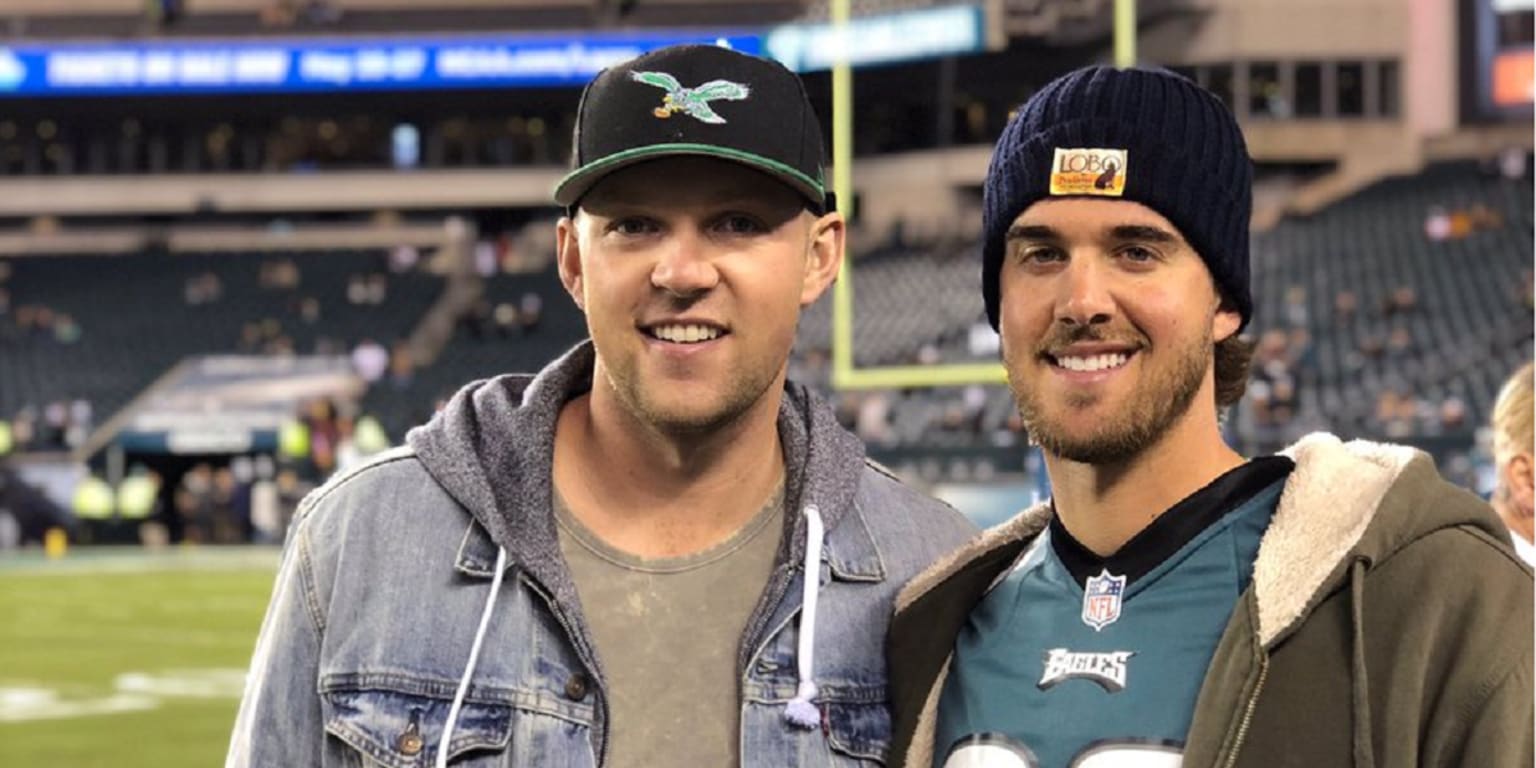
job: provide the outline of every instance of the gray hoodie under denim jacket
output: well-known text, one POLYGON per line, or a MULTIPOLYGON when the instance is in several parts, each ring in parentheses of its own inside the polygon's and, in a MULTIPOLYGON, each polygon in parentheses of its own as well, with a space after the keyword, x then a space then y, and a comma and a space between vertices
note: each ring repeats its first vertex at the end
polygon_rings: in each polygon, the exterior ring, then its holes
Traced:
MULTIPOLYGON (((550 501, 554 428, 561 404, 590 388, 594 353, 586 342, 534 377, 504 376, 469 385, 430 423, 409 433, 407 445, 333 479, 304 500, 295 519, 256 649, 226 764, 230 766, 439 766, 446 731, 448 764, 468 766, 598 766, 605 761, 609 727, 603 671, 558 542, 550 501)), ((786 459, 786 527, 775 566, 738 647, 741 691, 739 715, 742 766, 846 766, 883 764, 890 737, 884 641, 896 593, 913 575, 970 537, 976 529, 953 509, 905 487, 865 459, 862 446, 810 392, 790 384, 777 421, 786 459), (803 590, 804 553, 822 526, 817 589, 803 590)))

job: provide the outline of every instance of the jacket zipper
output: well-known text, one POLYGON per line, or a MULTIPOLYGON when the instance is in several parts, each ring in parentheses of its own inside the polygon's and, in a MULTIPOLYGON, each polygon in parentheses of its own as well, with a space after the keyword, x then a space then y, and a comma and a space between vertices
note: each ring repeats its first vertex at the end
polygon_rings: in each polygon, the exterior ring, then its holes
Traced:
POLYGON ((1224 768, 1232 768, 1235 764, 1244 740, 1249 729, 1256 704, 1267 678, 1268 668, 1268 656, 1261 651, 1259 676, 1254 689, 1248 700, 1243 717, 1227 759, 1223 764, 1224 768))

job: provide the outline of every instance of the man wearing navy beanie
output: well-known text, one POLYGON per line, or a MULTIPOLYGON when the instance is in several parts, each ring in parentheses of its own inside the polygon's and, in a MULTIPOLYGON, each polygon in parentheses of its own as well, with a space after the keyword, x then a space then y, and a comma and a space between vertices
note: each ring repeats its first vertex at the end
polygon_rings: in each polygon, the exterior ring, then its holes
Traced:
POLYGON ((1441 480, 1428 456, 1408 448, 1312 434, 1278 455, 1244 458, 1223 441, 1218 415, 1242 396, 1252 345, 1238 336, 1252 314, 1249 259, 1252 169, 1240 128, 1221 101, 1185 79, 1164 71, 1094 67, 1066 74, 1038 91, 1009 122, 994 152, 985 186, 982 294, 1025 426, 1043 453, 1054 494, 914 579, 899 597, 888 646, 895 724, 890 764, 918 767, 1530 765, 1532 761, 1532 572, 1514 555, 1497 517, 1483 502, 1441 480))

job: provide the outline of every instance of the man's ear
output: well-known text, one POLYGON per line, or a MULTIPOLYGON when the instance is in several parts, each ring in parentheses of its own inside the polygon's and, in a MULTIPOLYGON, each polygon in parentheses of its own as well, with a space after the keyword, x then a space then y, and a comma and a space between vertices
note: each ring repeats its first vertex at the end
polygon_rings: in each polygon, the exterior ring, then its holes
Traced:
POLYGON ((806 307, 814 303, 837 277, 843 261, 846 242, 846 223, 841 213, 834 211, 816 218, 811 224, 807 256, 805 261, 800 305, 806 307))
MULTIPOLYGON (((584 287, 580 248, 576 219, 571 216, 564 216, 557 222, 556 229, 557 266, 562 284, 577 306, 585 312, 584 287)), ((581 214, 578 211, 574 216, 578 218, 581 214)))
POLYGON ((1502 479, 1509 491, 1511 499, 1520 510, 1529 516, 1536 508, 1536 462, 1531 453, 1522 452, 1512 457, 1504 466, 1502 479))
POLYGON ((1240 311, 1228 301, 1223 298, 1218 306, 1212 322, 1212 340, 1218 343, 1226 340, 1236 335, 1242 324, 1242 319, 1240 311))

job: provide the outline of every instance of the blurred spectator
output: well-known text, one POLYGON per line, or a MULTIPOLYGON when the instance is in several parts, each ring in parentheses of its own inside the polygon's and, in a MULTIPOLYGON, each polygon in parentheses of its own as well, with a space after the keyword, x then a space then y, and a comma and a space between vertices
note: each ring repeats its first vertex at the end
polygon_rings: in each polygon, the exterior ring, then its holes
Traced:
POLYGON ((185 10, 184 0, 143 0, 145 22, 155 29, 162 29, 173 25, 180 20, 185 10))
POLYGON ((1390 318, 1401 315, 1411 313, 1417 309, 1418 303, 1417 295, 1413 288, 1408 286, 1399 286, 1390 293, 1382 302, 1382 312, 1385 317, 1390 318))
POLYGON ((494 312, 490 303, 486 298, 480 297, 459 319, 459 323, 474 341, 482 341, 486 339, 488 330, 493 326, 494 312))
POLYGON ((1359 301, 1357 295, 1351 290, 1341 290, 1335 296, 1334 306, 1335 314, 1335 324, 1337 329, 1342 330, 1342 327, 1352 323, 1358 310, 1359 301))
POLYGON ((184 286, 184 303, 188 306, 200 306, 218 302, 223 297, 223 288, 222 281, 216 273, 209 271, 194 276, 187 279, 184 286))
POLYGON ((420 252, 414 245, 403 244, 396 247, 390 252, 389 263, 390 271, 397 274, 409 272, 415 268, 420 260, 420 252))
POLYGON ((1390 331, 1386 343, 1386 351, 1389 356, 1401 358, 1406 356, 1413 346, 1413 337, 1406 326, 1396 326, 1390 331))
POLYGON ((387 301, 388 279, 384 273, 374 273, 366 276, 365 289, 366 304, 376 306, 382 305, 387 301))
POLYGON ((496 245, 489 241, 482 240, 476 242, 472 250, 473 263, 476 274, 483 278, 490 278, 500 270, 496 245))
POLYGON ((250 518, 252 541, 261 544, 279 544, 283 541, 285 521, 276 478, 275 466, 270 456, 259 456, 252 462, 253 470, 250 492, 250 518))
POLYGON ((12 422, 12 436, 16 452, 24 452, 38 448, 37 425, 37 416, 35 407, 29 404, 18 411, 12 422))
POLYGON ((1437 242, 1446 240, 1451 237, 1451 221, 1449 213, 1441 206, 1432 206, 1425 217, 1424 228, 1425 236, 1431 241, 1437 242))
POLYGON ((62 449, 68 447, 67 432, 69 425, 69 404, 63 400, 57 400, 47 404, 44 409, 44 444, 49 449, 62 449))
POLYGON ((347 303, 357 306, 375 306, 383 304, 387 298, 387 277, 382 273, 349 275, 346 291, 347 303))
POLYGON ((89 400, 81 399, 76 399, 70 402, 64 443, 70 448, 75 448, 85 443, 94 427, 93 407, 89 400))
MULTIPOLYGON (((520 331, 520 319, 518 308, 510 302, 502 302, 497 304, 491 314, 491 318, 495 331, 496 338, 504 340, 511 338, 515 333, 520 331)), ((483 332, 478 330, 478 338, 483 336, 483 332)))
POLYGON ((261 324, 254 322, 248 322, 243 324, 237 350, 243 353, 258 353, 262 345, 262 333, 261 324))
POLYGON ((1527 563, 1536 565, 1536 544, 1532 544, 1536 532, 1532 517, 1536 515, 1536 438, 1533 434, 1533 365, 1528 361, 1508 379, 1497 398, 1492 418, 1495 465, 1497 469, 1497 485, 1491 503, 1510 530, 1516 550, 1527 563))
POLYGON ((307 471, 311 449, 311 438, 309 426, 302 417, 297 416, 287 420, 280 426, 278 434, 278 459, 284 467, 295 468, 299 471, 307 471))
POLYGON ((336 453, 341 436, 341 428, 338 417, 338 410, 335 404, 328 400, 318 399, 309 403, 304 420, 308 431, 308 456, 316 479, 328 477, 335 469, 337 458, 336 453))
POLYGON ((1501 214, 1482 203, 1476 203, 1467 210, 1467 216, 1473 231, 1489 230, 1487 231, 1497 230, 1503 227, 1504 221, 1501 214))
POLYGON ((55 319, 53 328, 54 338, 59 344, 70 345, 79 342, 83 334, 81 327, 69 314, 60 313, 55 319))
POLYGON ((1385 342, 1383 338, 1376 334, 1368 334, 1360 339, 1358 346, 1359 351, 1366 359, 1374 361, 1380 359, 1385 351, 1385 342))
POLYGON ((543 300, 540 294, 529 290, 523 294, 519 302, 518 318, 523 335, 531 335, 538 327, 542 318, 543 300))
POLYGON ((389 368, 390 362, 390 354, 382 345, 370 338, 365 338, 352 353, 351 358, 354 369, 365 382, 370 385, 382 379, 389 368))
POLYGON ((265 262, 261 265, 259 279, 261 287, 273 290, 291 290, 298 287, 301 281, 300 271, 296 263, 291 258, 282 258, 265 262))
POLYGON ((884 446, 894 445, 897 441, 897 437, 890 425, 890 396, 888 392, 880 391, 870 391, 862 394, 857 406, 855 425, 855 432, 864 441, 869 444, 884 446))
POLYGON ((340 339, 325 335, 315 337, 313 354, 320 356, 343 356, 351 354, 345 345, 340 339))
POLYGON ((381 422, 374 416, 370 414, 364 414, 357 419, 353 431, 353 440, 360 455, 364 458, 370 457, 391 448, 388 435, 381 422))
POLYGON ((248 499, 241 491, 249 491, 237 482, 232 468, 227 466, 216 469, 213 475, 212 516, 214 531, 214 542, 222 544, 242 543, 246 539, 241 518, 242 509, 248 517, 248 499))
POLYGON ((215 541, 216 529, 217 503, 213 469, 207 462, 201 462, 185 473, 174 497, 176 511, 181 520, 183 541, 195 544, 211 543, 215 541))
POLYGON ((158 514, 159 496, 162 482, 160 475, 139 464, 135 464, 118 485, 116 496, 118 512, 127 531, 129 540, 138 540, 142 538, 141 526, 150 521, 158 514))
POLYGON ((337 24, 342 18, 342 10, 329 0, 307 0, 303 8, 303 18, 306 23, 317 26, 325 26, 337 24))
POLYGON ((395 342, 391 353, 390 372, 393 385, 402 389, 408 387, 413 380, 415 370, 414 361, 408 341, 402 339, 395 342))
POLYGON ((298 16, 297 0, 269 0, 261 8, 259 15, 261 25, 268 28, 281 29, 293 26, 297 20, 298 16))
POLYGON ((1529 154, 1525 149, 1518 147, 1511 147, 1500 152, 1498 158, 1498 164, 1500 175, 1507 180, 1517 181, 1525 178, 1529 164, 1529 154))
POLYGON ((1286 289, 1284 314, 1288 325, 1294 328, 1305 328, 1308 324, 1308 307, 1306 290, 1303 286, 1292 284, 1286 289))
POLYGON ((1457 434, 1465 432, 1468 426, 1467 421, 1467 408, 1465 402, 1457 397, 1453 396, 1445 399, 1441 404, 1438 410, 1439 430, 1441 434, 1457 434))
POLYGON ((1309 368, 1315 364, 1315 358, 1311 335, 1309 330, 1305 328, 1295 328, 1290 331, 1287 342, 1287 347, 1293 369, 1300 370, 1309 368))
POLYGON ((277 473, 276 479, 279 505, 281 516, 279 529, 284 531, 288 528, 295 512, 305 496, 315 487, 306 481, 295 471, 291 469, 283 469, 277 473))
POLYGON ((112 488, 96 473, 90 472, 77 484, 72 497, 72 505, 75 516, 80 525, 81 539, 87 543, 105 543, 111 541, 114 524, 115 499, 112 488))
POLYGON ((322 306, 320 302, 316 297, 308 296, 300 300, 299 305, 299 312, 300 318, 305 325, 314 325, 320 322, 322 314, 322 306))

